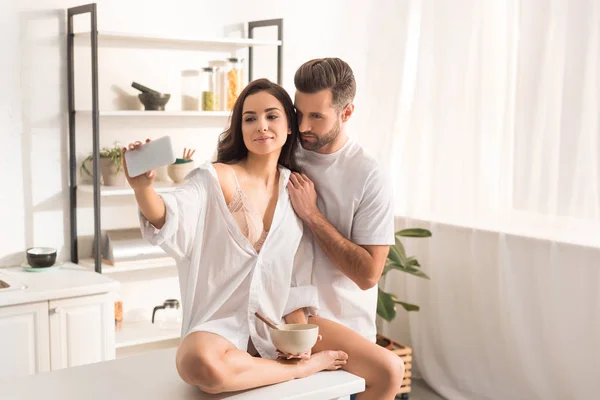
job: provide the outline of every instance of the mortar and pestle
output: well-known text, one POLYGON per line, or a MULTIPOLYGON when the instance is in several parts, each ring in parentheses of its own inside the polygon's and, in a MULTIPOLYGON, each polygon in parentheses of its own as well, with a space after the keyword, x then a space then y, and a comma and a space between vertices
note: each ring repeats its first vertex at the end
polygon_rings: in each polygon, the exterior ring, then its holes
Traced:
POLYGON ((164 111, 166 105, 170 98, 170 94, 164 94, 149 88, 133 81, 131 86, 138 90, 142 92, 138 96, 146 111, 164 111))

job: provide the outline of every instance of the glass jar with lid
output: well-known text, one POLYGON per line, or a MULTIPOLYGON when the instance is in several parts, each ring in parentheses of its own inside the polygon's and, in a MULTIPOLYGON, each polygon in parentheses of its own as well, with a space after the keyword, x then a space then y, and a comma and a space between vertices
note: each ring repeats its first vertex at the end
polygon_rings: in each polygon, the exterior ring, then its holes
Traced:
POLYGON ((242 90, 243 86, 243 64, 241 59, 235 58, 229 58, 226 65, 227 101, 227 110, 232 110, 234 105, 242 90))
POLYGON ((216 90, 216 78, 215 71, 213 67, 206 67, 202 69, 201 84, 201 95, 202 101, 201 106, 203 111, 216 111, 218 108, 218 96, 216 90))
POLYGON ((216 103, 215 110, 220 111, 227 111, 227 94, 226 90, 227 86, 226 71, 226 66, 227 62, 224 60, 214 60, 209 62, 209 67, 212 67, 214 71, 215 81, 215 85, 216 103))
POLYGON ((198 70, 186 70, 181 72, 182 78, 182 88, 181 109, 185 111, 199 111, 200 83, 200 74, 198 70))

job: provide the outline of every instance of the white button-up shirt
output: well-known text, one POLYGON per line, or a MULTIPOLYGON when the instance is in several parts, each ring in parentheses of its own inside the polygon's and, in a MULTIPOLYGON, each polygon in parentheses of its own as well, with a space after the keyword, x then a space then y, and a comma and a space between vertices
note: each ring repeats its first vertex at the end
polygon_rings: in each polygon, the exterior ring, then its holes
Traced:
POLYGON ((140 213, 141 226, 143 235, 150 243, 161 246, 177 263, 183 310, 182 338, 191 332, 204 331, 218 334, 232 342, 237 348, 246 351, 249 337, 262 357, 275 359, 277 355, 266 325, 255 317, 256 310, 276 322, 281 322, 284 316, 297 309, 307 307, 310 313, 317 313, 318 299, 316 287, 311 286, 312 262, 312 242, 303 239, 303 225, 294 212, 289 199, 287 188, 290 171, 280 166, 279 195, 271 227, 259 254, 237 226, 226 204, 216 173, 211 163, 206 163, 190 173, 188 181, 174 192, 161 194, 166 206, 166 222, 160 230, 155 229, 140 213))

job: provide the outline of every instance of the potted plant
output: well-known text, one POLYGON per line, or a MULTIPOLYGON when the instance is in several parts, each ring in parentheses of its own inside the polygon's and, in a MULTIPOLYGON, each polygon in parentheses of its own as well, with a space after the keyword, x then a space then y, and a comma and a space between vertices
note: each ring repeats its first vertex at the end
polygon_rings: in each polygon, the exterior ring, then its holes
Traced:
MULTIPOLYGON (((100 158, 100 167, 103 184, 107 186, 123 186, 125 183, 125 176, 123 171, 121 146, 117 143, 112 147, 103 147, 99 154, 100 158)), ((93 158, 92 153, 82 162, 81 169, 81 173, 85 173, 89 176, 93 176, 88 168, 93 158)))
MULTIPOLYGON (((391 246, 388 255, 382 276, 383 278, 390 271, 395 270, 407 273, 425 279, 431 279, 421 270, 421 266, 415 257, 408 257, 401 241, 402 237, 424 238, 432 235, 430 231, 419 228, 403 229, 395 233, 395 245, 391 246)), ((401 394, 402 398, 408 398, 408 394, 411 389, 410 385, 411 381, 412 349, 402 345, 378 333, 377 338, 377 344, 390 350, 402 358, 405 366, 405 377, 401 388, 398 394, 401 394)), ((378 293, 377 315, 388 322, 392 321, 396 316, 397 305, 401 306, 407 311, 419 311, 419 306, 399 300, 397 296, 391 293, 388 293, 379 288, 378 293)))

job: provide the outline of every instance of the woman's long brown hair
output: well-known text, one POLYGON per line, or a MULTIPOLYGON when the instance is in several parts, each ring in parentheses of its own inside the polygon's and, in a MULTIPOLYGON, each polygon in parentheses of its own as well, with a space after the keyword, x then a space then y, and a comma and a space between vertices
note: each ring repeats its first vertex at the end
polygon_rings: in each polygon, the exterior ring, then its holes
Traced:
POLYGON ((296 153, 299 140, 299 132, 296 113, 293 103, 288 93, 280 86, 266 79, 258 79, 250 83, 241 93, 234 105, 229 128, 220 135, 217 150, 217 158, 216 162, 228 164, 234 163, 243 160, 247 157, 248 151, 243 139, 242 128, 242 122, 243 106, 246 98, 250 95, 265 91, 272 95, 282 104, 291 133, 287 138, 278 160, 279 164, 293 171, 298 171, 296 160, 296 153))

